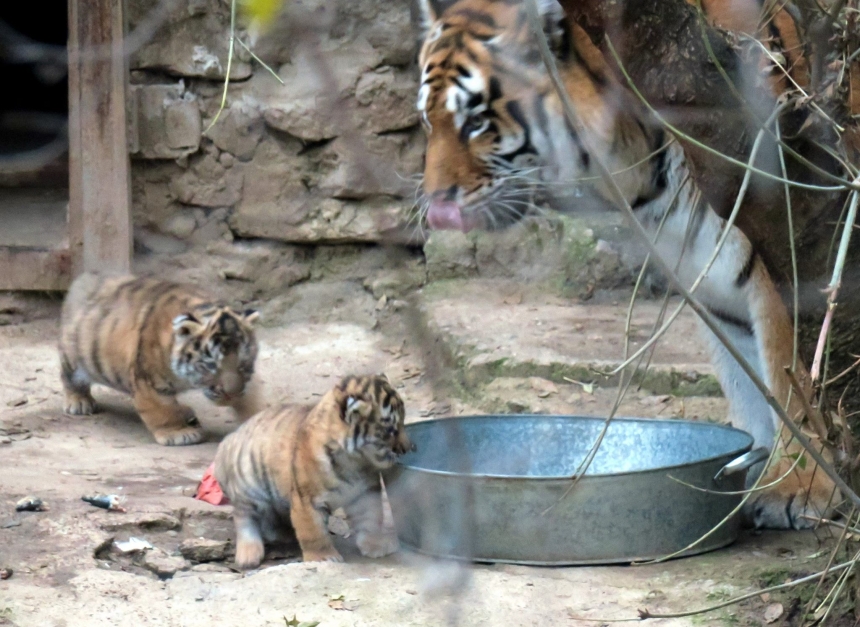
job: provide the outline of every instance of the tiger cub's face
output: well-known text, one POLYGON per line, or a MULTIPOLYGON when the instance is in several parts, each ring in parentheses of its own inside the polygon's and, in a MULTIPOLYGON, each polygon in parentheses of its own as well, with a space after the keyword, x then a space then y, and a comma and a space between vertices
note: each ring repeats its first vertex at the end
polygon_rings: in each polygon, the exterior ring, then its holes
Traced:
POLYGON ((206 305, 178 316, 173 321, 173 331, 174 339, 171 358, 171 367, 176 376, 194 388, 202 388, 207 398, 219 404, 228 403, 243 393, 246 384, 253 374, 257 350, 257 344, 252 325, 259 315, 255 310, 238 311, 226 306, 206 305))
MULTIPOLYGON (((540 161, 527 118, 529 108, 543 106, 532 102, 541 95, 546 78, 529 29, 524 8, 520 2, 477 0, 459 0, 447 4, 442 12, 433 0, 420 0, 426 33, 419 60, 422 69, 417 106, 427 138, 427 145, 423 186, 425 200, 422 208, 429 228, 468 231, 475 228, 502 228, 520 219, 530 206, 534 188, 540 179, 540 161)), ((538 0, 538 6, 552 39, 556 36, 563 13, 556 0, 538 0)))
POLYGON ((378 469, 390 468, 396 460, 397 456, 414 449, 404 429, 405 411, 402 399, 383 375, 359 377, 347 377, 335 388, 341 413, 341 419, 349 425, 349 433, 343 446, 347 453, 360 455, 378 469))

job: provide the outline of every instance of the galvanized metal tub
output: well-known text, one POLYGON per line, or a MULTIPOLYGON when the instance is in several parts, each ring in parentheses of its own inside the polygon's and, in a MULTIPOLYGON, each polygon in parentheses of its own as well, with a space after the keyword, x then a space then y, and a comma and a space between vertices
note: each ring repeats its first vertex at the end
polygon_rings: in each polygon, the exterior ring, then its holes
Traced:
MULTIPOLYGON (((605 419, 579 416, 501 415, 439 419, 408 425, 406 430, 418 450, 404 456, 384 477, 399 539, 408 548, 434 556, 478 561, 546 565, 621 563, 658 558, 680 551, 710 531, 740 503, 739 495, 716 494, 685 486, 682 482, 711 491, 731 492, 744 489, 747 468, 767 455, 763 448, 751 452, 752 438, 743 431, 718 425, 678 420, 614 419, 587 471, 572 490, 572 478, 602 430, 605 419)), ((736 514, 683 555, 692 555, 725 546, 736 540, 740 520, 736 514)))

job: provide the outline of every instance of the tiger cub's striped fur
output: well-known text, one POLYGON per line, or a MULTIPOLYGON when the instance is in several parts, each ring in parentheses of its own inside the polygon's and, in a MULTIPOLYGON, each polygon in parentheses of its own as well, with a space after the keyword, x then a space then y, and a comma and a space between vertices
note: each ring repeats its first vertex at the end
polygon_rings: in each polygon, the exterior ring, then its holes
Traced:
POLYGON ((142 420, 160 445, 186 445, 201 442, 204 434, 192 410, 176 401, 176 394, 189 389, 201 388, 209 399, 220 405, 231 405, 242 418, 252 412, 250 395, 244 393, 254 371, 257 345, 252 325, 258 314, 255 310, 238 311, 221 303, 194 287, 152 279, 129 276, 101 276, 87 272, 77 278, 70 288, 62 308, 60 344, 62 384, 65 390, 65 412, 74 415, 92 414, 96 405, 91 394, 91 383, 99 383, 131 395, 142 420))
POLYGON ((342 561, 326 529, 327 516, 342 506, 356 534, 357 545, 364 556, 381 557, 397 550, 397 538, 383 532, 380 470, 393 466, 396 456, 410 450, 411 444, 404 430, 404 406, 400 397, 383 376, 346 377, 314 406, 290 405, 264 410, 223 440, 216 454, 214 473, 224 492, 233 504, 236 535, 236 564, 242 568, 253 568, 261 563, 265 552, 264 543, 279 539, 288 522, 292 524, 305 561, 342 561))

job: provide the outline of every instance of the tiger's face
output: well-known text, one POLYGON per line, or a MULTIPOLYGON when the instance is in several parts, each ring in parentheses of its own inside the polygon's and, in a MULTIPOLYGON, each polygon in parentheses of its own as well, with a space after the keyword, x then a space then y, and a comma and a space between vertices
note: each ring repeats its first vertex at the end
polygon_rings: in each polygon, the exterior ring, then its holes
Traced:
MULTIPOLYGON (((427 138, 424 183, 426 220, 430 228, 468 231, 475 228, 500 228, 520 219, 530 206, 535 188, 541 177, 541 159, 530 130, 529 110, 533 99, 540 98, 546 83, 546 76, 536 50, 522 3, 511 0, 458 0, 439 13, 434 2, 425 0, 422 5, 427 33, 420 54, 421 77, 417 106, 427 138)), ((552 43, 564 38, 563 13, 555 0, 541 0, 539 4, 552 43)))
POLYGON ((336 390, 342 418, 349 427, 349 433, 344 444, 347 453, 360 455, 376 469, 390 468, 396 460, 397 456, 414 449, 404 429, 405 411, 403 401, 384 375, 360 377, 351 376, 346 378, 337 386, 336 390))
POLYGON ((206 397, 218 404, 227 404, 243 393, 246 384, 253 375, 257 349, 256 337, 252 325, 259 315, 256 310, 237 311, 229 307, 212 305, 206 305, 178 316, 173 321, 173 333, 174 339, 171 358, 171 367, 176 376, 194 388, 202 388, 206 397))

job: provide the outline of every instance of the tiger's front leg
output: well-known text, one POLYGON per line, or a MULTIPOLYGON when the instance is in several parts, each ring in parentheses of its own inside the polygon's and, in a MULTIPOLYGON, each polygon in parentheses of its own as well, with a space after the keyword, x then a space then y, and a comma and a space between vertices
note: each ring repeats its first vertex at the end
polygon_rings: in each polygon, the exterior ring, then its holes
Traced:
POLYGON ((133 399, 134 405, 144 423, 159 444, 167 446, 179 446, 195 444, 201 442, 204 438, 204 433, 192 409, 177 402, 175 396, 162 395, 145 382, 138 382, 133 393, 133 399))
POLYGON ((399 543, 395 533, 384 530, 383 505, 379 481, 370 489, 345 508, 348 520, 356 534, 356 543, 363 556, 374 558, 382 557, 396 552, 399 548, 399 543))
MULTIPOLYGON (((793 359, 794 333, 790 317, 763 261, 744 234, 734 225, 695 294, 723 333, 793 419, 803 418, 803 410, 785 368, 793 366, 796 377, 805 386, 804 395, 810 397, 809 377, 802 363, 793 359)), ((746 517, 757 527, 780 528, 803 528, 813 526, 817 517, 829 515, 841 497, 832 482, 807 455, 804 463, 798 463, 790 474, 768 489, 752 494, 747 502, 746 517)), ((679 278, 689 289, 713 256, 715 242, 722 236, 725 224, 707 204, 694 202, 691 187, 682 189, 682 210, 669 214, 657 240, 661 256, 670 267, 676 268, 679 278)), ((722 342, 703 323, 702 327, 716 374, 729 405, 729 416, 733 425, 750 433, 758 447, 774 447, 783 428, 780 418, 722 342)), ((763 473, 759 486, 773 483, 787 472, 802 451, 796 442, 776 451, 771 468, 753 467, 747 477, 750 485, 763 473)), ((650 224, 656 225, 662 217, 655 205, 650 224)), ((780 437, 780 442, 788 442, 788 437, 780 437)))

